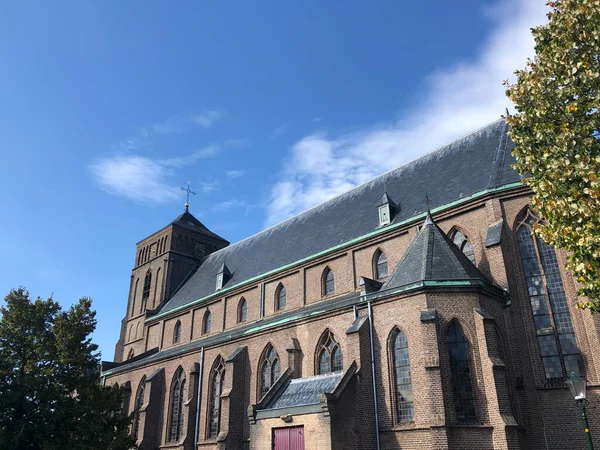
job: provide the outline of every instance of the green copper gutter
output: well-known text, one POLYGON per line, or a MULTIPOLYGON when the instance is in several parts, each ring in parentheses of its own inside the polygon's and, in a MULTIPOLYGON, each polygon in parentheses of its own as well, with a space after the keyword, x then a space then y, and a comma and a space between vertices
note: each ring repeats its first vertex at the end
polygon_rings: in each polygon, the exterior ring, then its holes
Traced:
MULTIPOLYGON (((187 303, 171 310, 146 318, 145 323, 150 322, 162 318, 213 298, 220 297, 224 294, 238 288, 243 285, 252 283, 307 261, 344 248, 405 225, 425 218, 426 212, 394 224, 392 224, 369 233, 350 240, 338 245, 280 267, 270 271, 245 280, 235 285, 225 288, 201 298, 187 303)), ((432 213, 443 211, 481 197, 491 193, 503 191, 522 186, 525 186, 520 182, 515 182, 504 185, 480 191, 471 195, 440 206, 432 209, 432 213)))

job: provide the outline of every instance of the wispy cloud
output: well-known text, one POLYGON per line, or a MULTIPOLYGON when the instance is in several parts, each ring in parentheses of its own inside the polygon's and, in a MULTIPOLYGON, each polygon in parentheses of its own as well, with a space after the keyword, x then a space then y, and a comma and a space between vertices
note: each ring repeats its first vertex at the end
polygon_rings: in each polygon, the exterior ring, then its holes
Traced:
POLYGON ((220 111, 214 110, 205 110, 197 114, 192 117, 192 121, 198 125, 204 128, 208 128, 212 126, 216 122, 224 116, 220 111))
MULTIPOLYGON (((117 155, 96 160, 89 168, 93 179, 99 187, 109 193, 142 202, 151 203, 160 203, 174 200, 181 195, 179 187, 171 184, 170 177, 174 174, 174 169, 194 164, 200 159, 210 157, 219 150, 215 147, 206 147, 186 156, 163 159, 153 159, 145 156, 135 155, 117 155)), ((200 185, 205 193, 215 189, 219 184, 213 180, 200 185)))
POLYGON ((246 206, 246 202, 244 200, 236 199, 232 199, 230 200, 224 201, 213 206, 212 209, 215 212, 224 212, 229 211, 234 209, 238 209, 246 206))
MULTIPOLYGON (((305 136, 293 146, 289 157, 281 169, 280 180, 272 187, 270 200, 267 206, 266 225, 272 225, 341 193, 413 158, 499 118, 508 104, 501 81, 510 78, 514 70, 524 66, 526 58, 533 55, 533 40, 530 34, 530 28, 546 21, 544 2, 525 0, 501 0, 495 4, 492 30, 479 55, 473 62, 459 62, 453 67, 431 74, 428 80, 428 87, 412 110, 405 111, 400 121, 383 126, 375 126, 349 134, 333 136, 322 133, 305 136)), ((490 10, 485 10, 485 17, 491 19, 490 10)))
POLYGON ((220 185, 220 183, 215 179, 211 177, 203 181, 200 181, 200 189, 205 193, 210 193, 219 189, 220 185))
POLYGON ((237 178, 242 177, 245 173, 245 171, 239 170, 233 169, 235 170, 228 170, 226 171, 226 175, 231 178, 237 178))
POLYGON ((289 129, 290 127, 288 123, 284 123, 276 128, 270 133, 269 140, 274 140, 280 137, 286 133, 289 129))

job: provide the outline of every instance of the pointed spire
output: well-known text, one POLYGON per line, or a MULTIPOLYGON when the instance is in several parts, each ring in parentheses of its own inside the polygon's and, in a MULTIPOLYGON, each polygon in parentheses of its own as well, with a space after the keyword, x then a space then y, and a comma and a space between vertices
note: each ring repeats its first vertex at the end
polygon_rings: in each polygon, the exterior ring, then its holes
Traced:
POLYGON ((427 192, 425 195, 425 203, 427 206, 427 215, 424 223, 423 226, 427 226, 432 225, 434 224, 433 220, 431 216, 430 205, 431 202, 429 198, 427 192))

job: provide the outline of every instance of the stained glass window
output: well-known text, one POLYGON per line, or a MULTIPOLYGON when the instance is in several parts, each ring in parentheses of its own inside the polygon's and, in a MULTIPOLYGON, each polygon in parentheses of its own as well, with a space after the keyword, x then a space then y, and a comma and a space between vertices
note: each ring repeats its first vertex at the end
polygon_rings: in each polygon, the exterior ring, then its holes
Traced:
POLYGON ((202 332, 204 334, 210 333, 211 329, 211 311, 207 310, 204 315, 203 321, 202 332))
POLYGON ((412 385, 408 347, 408 343, 406 337, 403 332, 399 330, 395 330, 391 337, 391 342, 393 353, 393 367, 394 373, 397 422, 402 423, 413 422, 414 404, 412 390, 412 385))
POLYGON ((140 313, 144 312, 146 310, 147 306, 147 302, 149 298, 150 294, 150 289, 152 276, 151 271, 148 271, 145 276, 142 295, 142 299, 140 307, 140 313))
POLYGON ((329 373, 343 370, 343 359, 341 349, 338 342, 333 334, 328 330, 323 335, 320 340, 318 348, 318 374, 327 374, 329 373))
POLYGON ((453 240, 454 244, 465 254, 473 264, 476 264, 475 256, 473 247, 466 236, 460 231, 456 231, 454 235, 453 240))
POLYGON ((247 304, 246 300, 242 297, 239 303, 238 308, 238 322, 245 322, 247 319, 247 304))
POLYGON ((184 407, 186 392, 186 381, 184 372, 182 368, 179 368, 175 375, 171 390, 171 408, 169 434, 169 442, 175 442, 180 440, 183 436, 184 414, 184 407))
POLYGON ((144 401, 145 377, 140 384, 135 402, 134 411, 134 418, 133 435, 136 440, 138 439, 138 435, 140 422, 140 411, 143 405, 144 401))
POLYGON ((453 322, 448 329, 448 347, 450 362, 454 405, 457 421, 472 421, 476 419, 475 408, 475 401, 473 391, 470 359, 470 355, 467 341, 460 327, 457 322, 453 322))
POLYGON ((324 273, 323 276, 323 296, 325 296, 334 293, 335 288, 334 283, 334 276, 332 271, 328 268, 326 268, 324 273))
POLYGON ((285 308, 286 304, 286 292, 285 287, 281 284, 277 287, 276 294, 276 309, 279 310, 285 308))
POLYGON ((532 228, 538 220, 529 211, 526 218, 519 226, 517 234, 535 326, 546 377, 549 383, 556 382, 561 383, 563 379, 574 374, 578 376, 583 376, 583 362, 578 348, 576 339, 558 262, 554 248, 545 244, 541 238, 533 236, 532 228))
POLYGON ((388 275, 388 266, 387 257, 385 253, 380 250, 378 250, 375 255, 374 262, 375 260, 374 269, 374 275, 375 279, 385 279, 388 275))
POLYGON ((181 322, 178 320, 175 325, 174 329, 173 338, 173 343, 177 343, 181 341, 181 322))
POLYGON ((211 385, 211 391, 209 411, 209 421, 208 438, 215 438, 218 436, 220 429, 221 407, 221 395, 223 391, 225 372, 225 368, 223 360, 221 358, 213 370, 211 385))
POLYGON ((270 344, 264 354, 261 371, 261 397, 265 395, 271 387, 280 376, 280 363, 278 355, 274 348, 270 344))

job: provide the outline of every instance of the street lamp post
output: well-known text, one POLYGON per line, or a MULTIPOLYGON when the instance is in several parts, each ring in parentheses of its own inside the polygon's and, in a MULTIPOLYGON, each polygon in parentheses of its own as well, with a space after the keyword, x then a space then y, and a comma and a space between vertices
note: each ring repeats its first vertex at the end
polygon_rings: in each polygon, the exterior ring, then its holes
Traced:
POLYGON ((593 445, 586 412, 586 407, 589 403, 586 397, 586 392, 587 380, 573 374, 566 382, 577 404, 580 408, 586 437, 588 450, 593 450, 593 445))

